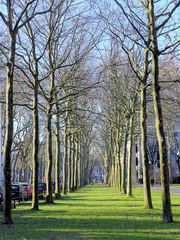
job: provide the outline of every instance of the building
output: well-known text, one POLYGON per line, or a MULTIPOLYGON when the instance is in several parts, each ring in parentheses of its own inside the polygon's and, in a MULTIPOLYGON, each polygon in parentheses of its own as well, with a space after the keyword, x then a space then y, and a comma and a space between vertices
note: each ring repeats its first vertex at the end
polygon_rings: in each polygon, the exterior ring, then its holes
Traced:
MULTIPOLYGON (((168 134, 166 131, 166 136, 168 152, 170 178, 170 183, 180 183, 180 116, 178 113, 176 119, 172 124, 171 129, 170 127, 168 134)), ((156 183, 160 183, 160 166, 158 149, 158 145, 155 132, 154 132, 151 137, 148 137, 148 152, 150 171, 150 178, 154 178, 154 179, 156 183)), ((135 140, 135 145, 133 157, 133 165, 136 165, 136 172, 137 173, 132 175, 133 182, 140 182, 140 180, 143 176, 142 167, 141 146, 140 145, 140 136, 138 136, 135 140)), ((135 167, 133 166, 132 166, 134 170, 135 167)))

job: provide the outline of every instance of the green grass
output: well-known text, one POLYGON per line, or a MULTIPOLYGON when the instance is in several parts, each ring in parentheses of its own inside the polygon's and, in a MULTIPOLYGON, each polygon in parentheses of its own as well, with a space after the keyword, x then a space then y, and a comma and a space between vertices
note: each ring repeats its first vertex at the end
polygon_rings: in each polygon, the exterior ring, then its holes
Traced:
MULTIPOLYGON (((174 216, 174 223, 166 224, 162 223, 161 214, 161 200, 160 191, 154 190, 153 193, 153 200, 154 210, 144 210, 143 205, 143 188, 133 188, 134 198, 129 198, 121 194, 116 190, 103 185, 90 185, 74 193, 71 193, 59 200, 58 199, 54 205, 47 205, 41 202, 41 211, 35 212, 30 210, 30 203, 24 203, 18 206, 13 212, 13 218, 14 224, 10 227, 0 226, 0 240, 27 240, 72 240, 77 239, 81 240, 90 239, 103 239, 101 240, 123 239, 127 240, 129 239, 136 240, 151 239, 155 240, 168 239, 180 239, 180 195, 172 195, 172 204, 174 216)), ((0 217, 2 217, 2 213, 0 213, 0 217)))

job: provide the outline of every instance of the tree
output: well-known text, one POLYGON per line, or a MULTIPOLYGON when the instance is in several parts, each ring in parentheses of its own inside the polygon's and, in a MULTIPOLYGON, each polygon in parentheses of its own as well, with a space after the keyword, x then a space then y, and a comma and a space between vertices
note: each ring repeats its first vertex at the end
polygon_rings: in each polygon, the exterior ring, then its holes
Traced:
POLYGON ((160 51, 158 45, 157 32, 163 28, 169 20, 176 9, 180 6, 180 2, 175 2, 173 7, 170 11, 166 12, 167 16, 161 23, 158 27, 156 23, 154 4, 154 0, 149 0, 148 4, 148 8, 149 26, 150 36, 152 43, 151 49, 152 53, 152 69, 153 99, 155 115, 156 123, 156 132, 158 141, 160 161, 161 177, 162 198, 163 206, 163 222, 167 223, 173 221, 172 215, 170 195, 169 182, 168 156, 165 135, 163 120, 163 116, 162 111, 160 94, 159 77, 159 56, 165 51, 170 48, 177 45, 176 42, 172 44, 160 51))
MULTIPOLYGON (((180 4, 179 2, 170 1, 170 3, 163 5, 163 7, 158 10, 158 3, 152 0, 141 2, 146 12, 148 21, 146 26, 147 30, 147 34, 150 39, 150 46, 148 41, 146 41, 143 35, 143 31, 142 30, 145 26, 139 30, 134 23, 131 18, 131 16, 135 16, 138 21, 138 17, 135 11, 130 9, 130 2, 126 1, 127 6, 130 11, 130 15, 125 11, 123 6, 119 1, 115 0, 115 1, 122 11, 130 23, 134 30, 141 40, 152 53, 152 72, 153 98, 155 115, 156 123, 156 129, 159 148, 161 175, 162 196, 163 206, 163 222, 171 222, 172 220, 171 203, 170 199, 169 182, 169 174, 167 154, 167 149, 164 130, 163 122, 163 118, 161 104, 160 96, 159 75, 159 56, 169 51, 169 54, 173 52, 178 46, 178 41, 165 41, 165 46, 163 46, 161 50, 159 50, 158 43, 158 39, 166 39, 166 33, 169 37, 172 32, 175 32, 177 29, 176 23, 170 26, 165 25, 170 22, 173 15, 176 10, 180 4), (156 12, 155 5, 157 6, 157 10, 156 12)), ((137 40, 135 44, 139 44, 137 40)))
POLYGON ((4 224, 12 224, 11 209, 11 151, 13 136, 13 90, 14 72, 15 66, 16 46, 17 36, 19 32, 24 26, 25 24, 29 23, 34 16, 38 14, 36 11, 37 4, 34 4, 35 0, 30 1, 20 6, 20 11, 17 15, 15 9, 16 3, 11 0, 7 0, 5 6, 6 4, 6 14, 0 11, 0 16, 2 21, 6 26, 8 30, 8 36, 9 44, 8 48, 7 67, 6 90, 6 129, 4 145, 4 183, 5 181, 4 190, 4 212, 3 210, 4 221, 3 219, 4 224), (30 8, 30 6, 34 10, 28 15, 25 14, 30 8))
MULTIPOLYGON (((103 14, 101 10, 99 10, 99 14, 105 23, 108 29, 108 35, 116 41, 120 46, 127 56, 127 59, 132 72, 133 72, 136 77, 136 82, 140 84, 140 96, 141 102, 140 107, 141 115, 140 113, 141 133, 141 147, 143 166, 144 200, 144 204, 145 208, 152 208, 152 204, 150 188, 149 171, 149 164, 147 150, 147 139, 146 120, 147 116, 146 109, 146 90, 148 86, 147 82, 149 74, 149 53, 150 39, 145 25, 146 19, 142 13, 141 20, 139 16, 136 12, 137 6, 133 1, 124 1, 122 4, 118 1, 114 1, 118 6, 117 12, 115 7, 113 5, 111 15, 115 17, 111 20, 108 15, 103 14), (144 38, 147 45, 143 42, 144 38), (122 19, 122 16, 125 16, 125 19, 122 19)), ((124 179, 125 174, 126 164, 123 157, 122 166, 122 179, 124 179)), ((126 156, 126 148, 124 148, 124 153, 126 156)), ((141 7, 138 2, 138 10, 141 7)), ((120 183, 124 185, 124 180, 120 183)), ((126 134, 125 137, 126 140, 126 134)))

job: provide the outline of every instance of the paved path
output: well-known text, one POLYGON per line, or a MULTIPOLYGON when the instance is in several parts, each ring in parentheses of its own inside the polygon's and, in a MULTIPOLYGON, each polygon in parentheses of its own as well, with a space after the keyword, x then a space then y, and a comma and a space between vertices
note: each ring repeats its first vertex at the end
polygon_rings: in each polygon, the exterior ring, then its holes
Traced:
MULTIPOLYGON (((179 186, 171 185, 170 188, 171 193, 174 194, 180 194, 180 186, 178 185, 179 186)), ((161 186, 159 185, 154 185, 152 188, 156 190, 161 190, 161 186)))
MULTIPOLYGON (((172 194, 176 194, 180 195, 180 185, 179 184, 177 185, 172 185, 170 186, 170 190, 172 194)), ((161 190, 161 185, 154 185, 152 188, 152 189, 157 190, 161 190)), ((135 187, 143 187, 143 184, 134 184, 136 185, 132 185, 135 187)))

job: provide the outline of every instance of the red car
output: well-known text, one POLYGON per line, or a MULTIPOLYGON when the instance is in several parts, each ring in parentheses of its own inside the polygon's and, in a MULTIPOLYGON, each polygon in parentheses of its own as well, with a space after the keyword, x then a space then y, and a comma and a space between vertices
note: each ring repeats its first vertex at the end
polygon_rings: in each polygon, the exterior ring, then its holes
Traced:
POLYGON ((31 200, 32 198, 32 188, 31 184, 24 182, 19 182, 18 184, 24 187, 24 189, 26 192, 26 196, 25 200, 31 200))

